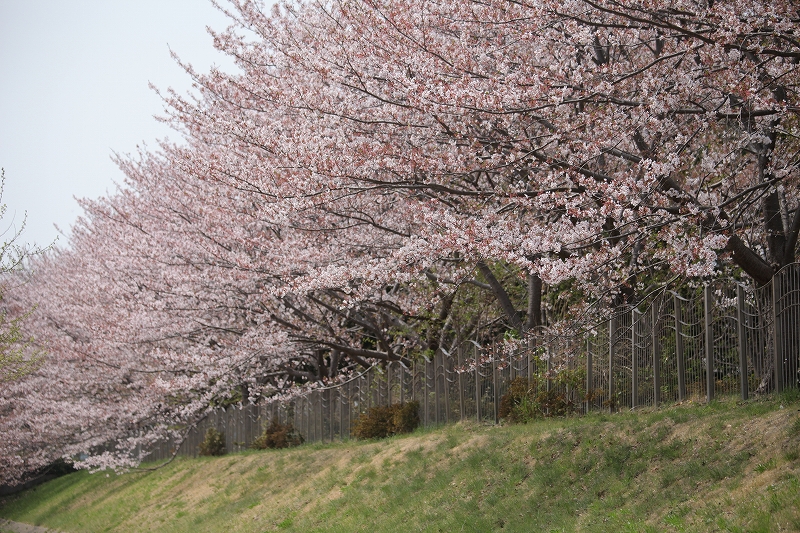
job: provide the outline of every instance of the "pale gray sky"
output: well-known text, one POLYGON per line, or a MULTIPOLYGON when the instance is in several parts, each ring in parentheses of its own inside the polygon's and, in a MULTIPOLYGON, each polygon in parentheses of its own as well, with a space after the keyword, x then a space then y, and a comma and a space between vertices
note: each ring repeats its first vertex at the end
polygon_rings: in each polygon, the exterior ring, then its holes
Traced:
MULTIPOLYGON (((47 245, 58 236, 54 223, 66 234, 81 211, 73 197, 97 198, 115 190, 123 175, 110 159, 113 153, 133 153, 142 141, 155 148, 155 140, 168 136, 176 141, 178 136, 153 118, 163 110, 160 98, 148 87, 149 81, 163 91, 170 87, 186 93, 192 82, 170 56, 170 48, 200 71, 206 71, 213 63, 231 72, 233 63, 214 49, 205 26, 220 30, 228 26, 228 19, 206 0, 0 0, 0 166, 5 169, 6 183, 3 201, 9 207, 0 229, 5 229, 12 220, 18 227, 27 211, 27 226, 22 240, 47 245)), ((61 236, 58 246, 67 246, 67 237, 61 236)))

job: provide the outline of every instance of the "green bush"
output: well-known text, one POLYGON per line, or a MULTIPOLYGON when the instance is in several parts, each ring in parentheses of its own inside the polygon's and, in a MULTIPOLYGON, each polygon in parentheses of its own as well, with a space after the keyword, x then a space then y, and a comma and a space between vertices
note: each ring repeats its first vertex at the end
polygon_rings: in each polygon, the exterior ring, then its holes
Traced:
POLYGON ((392 418, 389 406, 379 406, 371 408, 365 413, 361 414, 354 422, 351 429, 351 436, 362 439, 381 438, 387 437, 390 433, 390 425, 392 418))
POLYGON ((508 392, 501 397, 499 408, 499 417, 512 423, 525 423, 540 418, 564 416, 574 413, 578 406, 563 393, 555 390, 547 390, 545 384, 536 382, 530 385, 526 378, 518 377, 511 382, 508 392))
POLYGON ((367 412, 360 415, 353 425, 351 432, 352 436, 361 439, 383 438, 399 434, 410 433, 420 425, 419 410, 419 401, 411 402, 370 408, 367 412))
POLYGON ((391 407, 392 411, 392 419, 391 434, 398 434, 411 433, 420 425, 419 408, 419 402, 414 401, 408 403, 396 404, 391 407))
POLYGON ((517 377, 510 383, 508 391, 501 397, 498 412, 499 418, 517 422, 516 418, 515 409, 530 395, 531 391, 526 378, 517 377))
POLYGON ((219 431, 212 427, 207 430, 204 440, 199 446, 199 456, 220 456, 226 453, 225 437, 224 433, 219 431))
POLYGON ((296 431, 291 423, 283 424, 275 420, 272 420, 261 435, 255 439, 251 445, 252 449, 278 449, 298 446, 304 442, 303 437, 296 431))

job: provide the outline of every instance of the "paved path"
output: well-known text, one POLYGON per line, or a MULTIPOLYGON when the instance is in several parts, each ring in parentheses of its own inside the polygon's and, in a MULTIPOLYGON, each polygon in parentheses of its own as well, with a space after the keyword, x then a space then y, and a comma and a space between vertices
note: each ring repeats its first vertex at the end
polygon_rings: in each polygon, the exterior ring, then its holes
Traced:
POLYGON ((15 533, 59 533, 55 530, 38 526, 30 525, 12 521, 0 518, 0 531, 4 533, 8 531, 15 533))

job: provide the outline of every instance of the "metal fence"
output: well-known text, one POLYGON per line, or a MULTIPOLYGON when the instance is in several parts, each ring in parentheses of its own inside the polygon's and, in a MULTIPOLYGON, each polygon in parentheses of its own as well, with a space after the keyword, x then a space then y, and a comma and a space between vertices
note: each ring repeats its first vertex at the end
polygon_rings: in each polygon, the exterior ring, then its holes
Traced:
POLYGON ((499 420, 500 400, 517 376, 557 393, 580 411, 631 409, 687 400, 711 400, 718 395, 740 395, 744 400, 752 394, 800 386, 800 265, 794 264, 781 270, 769 285, 755 289, 731 282, 715 281, 695 288, 685 287, 678 292, 664 292, 641 306, 616 309, 609 319, 578 335, 539 334, 533 337, 527 349, 507 356, 496 355, 471 341, 460 345, 455 353, 440 352, 407 368, 398 362, 375 366, 344 383, 315 390, 290 401, 272 401, 215 411, 193 428, 182 443, 167 443, 152 452, 148 459, 163 460, 175 453, 194 456, 209 426, 225 433, 227 452, 245 450, 271 420, 291 423, 307 442, 330 441, 349 438, 356 418, 373 406, 419 401, 421 424, 428 426, 464 420, 495 423, 499 420))

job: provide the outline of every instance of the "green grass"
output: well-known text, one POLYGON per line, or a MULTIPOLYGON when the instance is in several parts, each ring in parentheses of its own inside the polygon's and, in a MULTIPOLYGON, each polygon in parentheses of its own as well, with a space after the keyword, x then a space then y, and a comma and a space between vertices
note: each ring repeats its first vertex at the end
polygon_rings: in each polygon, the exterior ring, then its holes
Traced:
POLYGON ((748 532, 800 530, 800 401, 795 397, 784 397, 749 402, 717 401, 708 406, 692 404, 642 412, 543 421, 521 426, 486 426, 459 424, 381 441, 306 445, 290 450, 251 452, 218 458, 182 459, 153 472, 117 475, 78 473, 66 476, 0 503, 0 517, 70 532, 88 531, 261 532, 269 531, 386 532, 588 531, 595 532, 719 531, 748 532))

